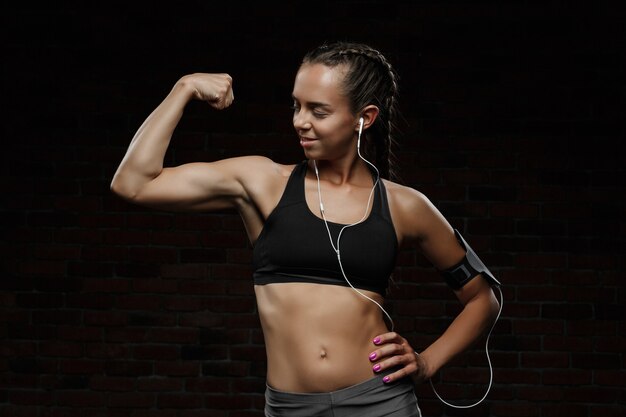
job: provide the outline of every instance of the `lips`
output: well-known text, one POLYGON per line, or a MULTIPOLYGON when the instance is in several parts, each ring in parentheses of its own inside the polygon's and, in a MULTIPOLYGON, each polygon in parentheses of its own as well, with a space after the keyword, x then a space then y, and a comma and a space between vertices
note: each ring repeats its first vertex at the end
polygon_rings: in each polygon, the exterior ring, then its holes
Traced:
POLYGON ((312 145, 317 139, 306 137, 300 137, 300 142, 301 146, 306 147, 312 145))

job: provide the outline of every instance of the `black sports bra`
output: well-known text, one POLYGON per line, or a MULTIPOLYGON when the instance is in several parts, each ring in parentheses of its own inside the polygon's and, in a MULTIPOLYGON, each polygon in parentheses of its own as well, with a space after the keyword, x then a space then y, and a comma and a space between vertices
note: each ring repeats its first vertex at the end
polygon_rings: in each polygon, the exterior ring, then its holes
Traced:
MULTIPOLYGON (((268 217, 253 249, 254 283, 258 285, 291 282, 305 282, 334 285, 349 286, 342 274, 336 254, 331 244, 324 221, 310 210, 305 199, 304 182, 309 161, 305 160, 292 171, 280 201, 268 217)), ((340 240, 341 261, 346 275, 355 288, 373 291, 385 296, 389 278, 394 268, 398 249, 397 237, 392 223, 387 200, 386 190, 381 179, 378 184, 374 193, 374 203, 369 215, 363 222, 345 229, 340 240)), ((331 222, 327 222, 335 244, 339 232, 344 225, 331 222)))

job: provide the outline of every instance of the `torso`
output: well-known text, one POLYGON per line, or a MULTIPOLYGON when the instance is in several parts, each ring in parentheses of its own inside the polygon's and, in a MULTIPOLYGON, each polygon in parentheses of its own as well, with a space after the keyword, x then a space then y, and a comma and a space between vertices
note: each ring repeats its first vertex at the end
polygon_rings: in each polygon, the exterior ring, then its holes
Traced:
MULTIPOLYGON (((374 375, 368 356, 373 349, 372 338, 387 331, 377 306, 366 300, 349 288, 332 285, 305 283, 281 283, 255 286, 259 314, 264 334, 267 354, 267 383, 275 389, 292 392, 326 392, 346 387, 368 379, 374 375)), ((364 292, 381 303, 383 299, 376 293, 364 292)))
MULTIPOLYGON (((292 392, 326 392, 346 387, 363 381, 373 376, 372 365, 368 356, 374 348, 372 338, 388 331, 380 308, 357 293, 351 287, 302 282, 281 282, 255 286, 259 315, 264 334, 267 356, 267 383, 276 389, 292 392)), ((340 223, 355 222, 361 218, 371 187, 371 183, 366 187, 353 187, 349 196, 342 196, 327 187, 324 191, 324 202, 327 213, 334 213, 336 217, 328 219, 340 223)), ((305 179, 305 196, 311 212, 320 212, 311 202, 317 202, 317 183, 310 176, 305 179)), ((277 204, 281 193, 272 194, 273 202, 266 200, 260 207, 260 214, 266 218, 277 204)), ((284 166, 280 177, 274 189, 284 189, 293 166, 284 166)), ((361 292, 384 306, 384 298, 376 292, 360 289, 361 292)), ((262 229, 246 224, 254 244, 262 229)))

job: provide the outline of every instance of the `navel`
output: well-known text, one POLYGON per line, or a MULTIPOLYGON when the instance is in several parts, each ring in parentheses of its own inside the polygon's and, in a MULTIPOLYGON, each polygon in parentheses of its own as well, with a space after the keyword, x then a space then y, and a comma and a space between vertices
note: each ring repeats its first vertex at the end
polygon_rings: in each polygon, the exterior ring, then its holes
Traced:
POLYGON ((321 359, 325 359, 327 357, 327 353, 325 349, 321 349, 320 352, 320 357, 321 359))

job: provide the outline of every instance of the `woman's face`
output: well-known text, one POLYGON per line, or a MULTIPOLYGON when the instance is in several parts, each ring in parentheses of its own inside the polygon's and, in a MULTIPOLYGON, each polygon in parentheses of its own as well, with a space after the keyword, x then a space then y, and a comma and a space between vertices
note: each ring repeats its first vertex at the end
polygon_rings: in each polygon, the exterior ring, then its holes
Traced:
POLYGON ((296 75, 292 96, 294 104, 293 124, 298 135, 306 156, 311 159, 335 159, 346 155, 350 149, 355 152, 357 117, 350 111, 349 100, 341 93, 341 82, 344 76, 343 66, 331 67, 320 64, 303 64, 296 75))

